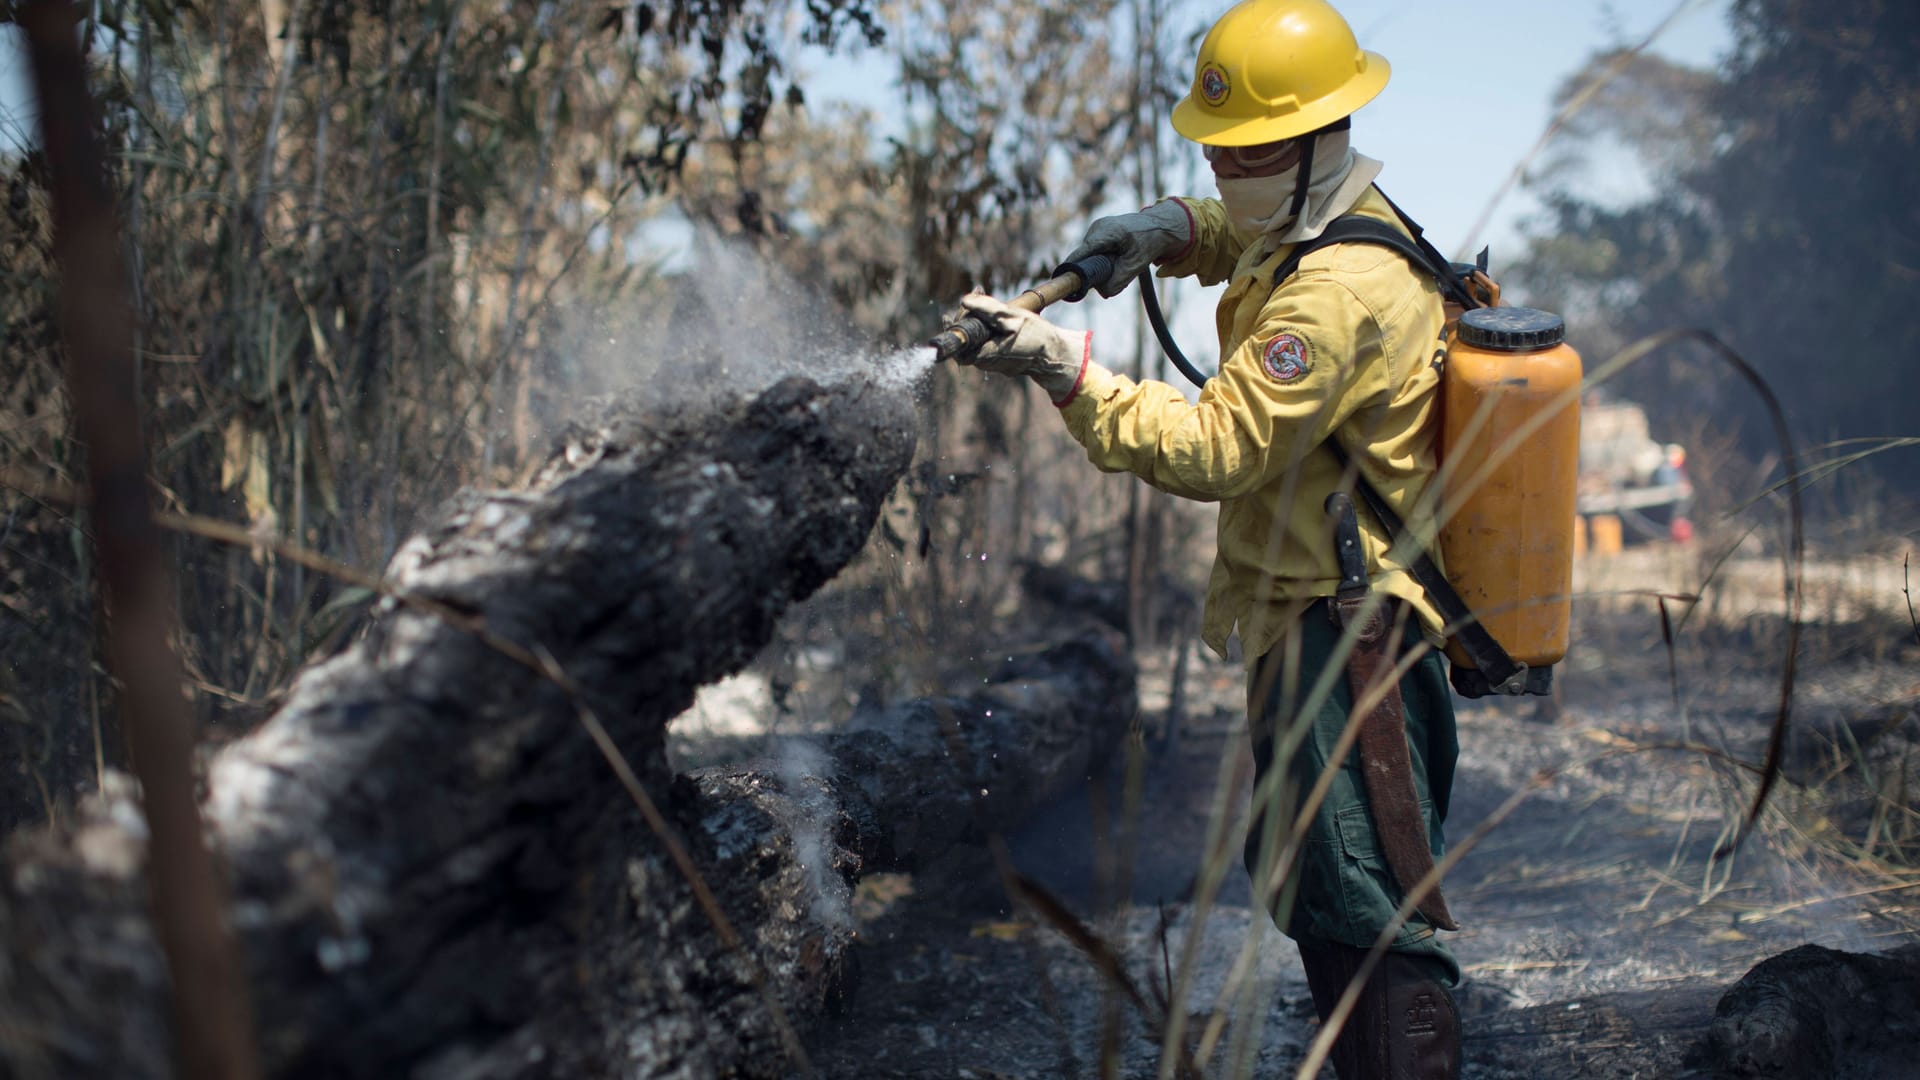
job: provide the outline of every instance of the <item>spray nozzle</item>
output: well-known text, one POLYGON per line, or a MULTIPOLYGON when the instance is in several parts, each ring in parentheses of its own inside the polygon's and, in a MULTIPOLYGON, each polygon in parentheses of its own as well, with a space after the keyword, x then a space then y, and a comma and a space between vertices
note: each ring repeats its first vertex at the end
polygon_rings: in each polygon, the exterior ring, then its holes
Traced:
MULTIPOLYGON (((1056 301, 1076 302, 1084 298, 1089 291, 1106 283, 1113 273, 1114 263, 1110 257, 1097 254, 1059 266, 1049 279, 1027 290, 1009 302, 1010 306, 1037 313, 1056 301)), ((975 350, 992 336, 992 331, 982 319, 969 315, 944 328, 931 342, 940 360, 956 359, 975 350)))

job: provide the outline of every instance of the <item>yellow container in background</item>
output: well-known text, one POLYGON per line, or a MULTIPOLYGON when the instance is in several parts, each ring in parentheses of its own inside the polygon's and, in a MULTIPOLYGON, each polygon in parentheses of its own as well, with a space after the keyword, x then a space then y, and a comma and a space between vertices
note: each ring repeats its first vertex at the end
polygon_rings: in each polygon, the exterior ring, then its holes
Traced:
MULTIPOLYGON (((1535 669, 1557 663, 1566 653, 1570 631, 1579 437, 1580 356, 1565 341, 1565 324, 1559 315, 1527 308, 1493 307, 1463 313, 1446 359, 1441 459, 1445 470, 1443 511, 1454 508, 1439 530, 1439 541, 1448 578, 1495 639, 1516 659, 1535 669)), ((1458 648, 1448 650, 1455 663, 1471 665, 1458 648)), ((1603 550, 1597 520, 1593 549, 1603 550)))
POLYGON ((1606 556, 1618 554, 1624 547, 1623 524, 1618 515, 1608 514, 1597 514, 1591 520, 1592 540, 1592 553, 1597 556, 1606 556))

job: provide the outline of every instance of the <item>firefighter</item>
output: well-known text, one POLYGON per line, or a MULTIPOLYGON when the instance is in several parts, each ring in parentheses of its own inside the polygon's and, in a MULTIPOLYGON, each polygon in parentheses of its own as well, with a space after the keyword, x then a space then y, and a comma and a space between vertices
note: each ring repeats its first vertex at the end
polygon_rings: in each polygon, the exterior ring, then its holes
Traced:
MULTIPOLYGON (((1367 696, 1379 700, 1362 718, 1387 724, 1393 751, 1368 766, 1401 775, 1405 806, 1371 788, 1358 747, 1339 761, 1296 857, 1284 866, 1276 856, 1349 721, 1359 683, 1321 673, 1361 647, 1344 645, 1333 596, 1342 579, 1323 503, 1331 492, 1352 489, 1355 468, 1418 535, 1428 535, 1438 433, 1436 359, 1443 347, 1443 298, 1432 276, 1386 247, 1341 243, 1312 252, 1277 286, 1274 275, 1291 251, 1346 213, 1407 227, 1373 183, 1382 165, 1350 149, 1350 116, 1387 84, 1387 60, 1360 48, 1346 21, 1323 0, 1246 0, 1222 15, 1202 43, 1190 91, 1171 114, 1176 131, 1201 145, 1215 175, 1218 198, 1169 198, 1141 211, 1096 220, 1069 261, 1102 252, 1117 262, 1105 295, 1116 294, 1144 269, 1228 285, 1217 309, 1220 369, 1193 404, 1171 385, 1121 376, 1094 360, 1091 333, 1068 331, 976 292, 962 302, 998 333, 969 362, 990 371, 1031 377, 1055 402, 1068 429, 1102 471, 1127 471, 1174 495, 1219 504, 1217 551, 1206 602, 1202 638, 1222 656, 1236 630, 1248 665, 1248 711, 1259 780, 1245 855, 1258 895, 1299 948, 1317 1010, 1324 1020, 1417 878, 1439 858, 1457 749, 1455 716, 1438 645, 1443 621, 1372 514, 1360 516, 1374 637, 1411 666, 1367 696)), ((1457 1076, 1460 1058, 1456 961, 1436 930, 1455 928, 1436 892, 1397 933, 1333 1048, 1340 1078, 1457 1076)))

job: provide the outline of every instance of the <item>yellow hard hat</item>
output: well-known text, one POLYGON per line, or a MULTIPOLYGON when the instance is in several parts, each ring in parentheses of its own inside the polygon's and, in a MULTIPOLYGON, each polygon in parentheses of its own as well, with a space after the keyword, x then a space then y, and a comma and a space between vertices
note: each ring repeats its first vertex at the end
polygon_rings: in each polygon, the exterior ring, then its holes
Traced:
POLYGON ((1376 96, 1388 81, 1390 68, 1384 57, 1360 48, 1348 23, 1325 0, 1243 0, 1216 21, 1200 47, 1192 89, 1174 108, 1171 121, 1177 132, 1188 139, 1215 146, 1252 146, 1305 135, 1349 115, 1376 96))

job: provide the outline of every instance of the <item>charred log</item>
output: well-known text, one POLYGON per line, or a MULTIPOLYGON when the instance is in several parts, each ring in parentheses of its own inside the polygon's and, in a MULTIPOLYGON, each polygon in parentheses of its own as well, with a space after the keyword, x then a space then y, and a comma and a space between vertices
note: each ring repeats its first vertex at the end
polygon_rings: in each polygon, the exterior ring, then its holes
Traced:
POLYGON ((1476 987, 1471 982, 1462 997, 1465 1058, 1470 1074, 1495 1080, 1531 1080, 1543 1076, 1631 1077, 1696 1075, 1703 1048, 1702 1034, 1710 1020, 1718 986, 1703 982, 1654 990, 1619 991, 1522 1008, 1476 1006, 1476 987))
POLYGON ((1761 962, 1729 990, 1702 980, 1657 990, 1623 991, 1520 1009, 1475 1010, 1471 988, 1467 994, 1466 1053, 1468 1065, 1477 1075, 1504 1079, 1547 1075, 1632 1076, 1708 1075, 1741 1079, 1814 1077, 1860 1080, 1912 1075, 1912 1045, 1920 1030, 1920 949, 1909 948, 1884 956, 1853 954, 1807 945, 1761 962))
MULTIPOLYGON (((1135 705, 1134 673, 1122 639, 1113 631, 1091 628, 1061 645, 1009 657, 977 694, 919 700, 854 716, 846 732, 814 740, 789 740, 764 760, 750 765, 704 770, 691 778, 703 802, 729 806, 729 799, 771 790, 828 809, 842 818, 835 839, 864 872, 911 870, 954 846, 1016 823, 1067 784, 1090 777, 1097 757, 1123 735, 1135 705)), ((703 829, 722 843, 736 832, 743 844, 764 828, 730 829, 709 815, 703 829)), ((808 813, 788 812, 785 820, 808 820, 808 813)))
POLYGON ((1077 611, 1123 631, 1129 626, 1125 582, 1094 581, 1078 576, 1065 567, 1032 561, 1021 561, 1022 587, 1028 595, 1065 610, 1077 611))
MULTIPOLYGON (((780 752, 765 765, 711 771, 671 783, 661 747, 665 722, 686 707, 698 685, 743 664, 766 639, 782 608, 828 579, 857 548, 911 447, 903 402, 791 381, 717 414, 665 424, 622 413, 573 433, 529 491, 465 496, 396 558, 389 576, 397 589, 440 610, 389 601, 362 643, 302 676, 276 718, 211 763, 208 811, 233 875, 266 1058, 273 1075, 467 1077, 785 1075, 791 1068, 764 991, 792 1018, 814 1013, 839 992, 852 931, 847 895, 858 873, 905 866, 1021 814, 1061 782, 1083 776, 1097 745, 1117 737, 1132 709, 1132 672, 1121 647, 1100 632, 1011 661, 973 695, 919 702, 858 718, 846 733, 780 752), (605 722, 648 790, 661 793, 704 878, 747 943, 744 953, 727 948, 576 722, 582 702, 605 722), (583 702, 458 622, 545 657, 575 685, 583 702)), ((19 836, 0 893, 0 1064, 18 1076, 166 1076, 165 976, 141 905, 141 820, 124 792, 63 837, 19 836)))
MULTIPOLYGON (((1131 625, 1127 583, 1123 581, 1103 581, 1084 578, 1061 566, 1026 560, 1021 561, 1021 585, 1027 595, 1063 611, 1091 617, 1126 632, 1131 625)), ((1154 574, 1150 585, 1155 595, 1155 617, 1148 629, 1148 640, 1140 644, 1160 644, 1191 639, 1198 625, 1200 602, 1191 590, 1165 571, 1154 574)))
POLYGON ((1864 1077, 1910 1075, 1914 1038, 1920 1035, 1920 949, 1910 948, 1888 956, 1853 954, 1808 944, 1760 963, 1727 992, 1716 1009, 1709 1040, 1714 1064, 1721 1075, 1731 1077, 1864 1077))
MULTIPOLYGON (((743 665, 767 639, 782 609, 826 581, 857 550, 912 450, 910 409, 902 397, 787 380, 752 400, 671 420, 621 413, 573 433, 528 491, 467 494, 396 556, 388 577, 398 591, 438 607, 387 601, 358 645, 301 675, 280 712, 257 733, 226 748, 209 765, 207 814, 229 868, 269 1071, 278 1076, 701 1076, 788 1071, 754 968, 793 1015, 815 1009, 836 984, 847 931, 827 889, 799 887, 805 874, 843 889, 857 871, 902 863, 1020 811, 1058 777, 1083 772, 1088 735, 1117 735, 1131 699, 1131 675, 1119 651, 1098 637, 1026 660, 976 695, 877 715, 820 747, 810 767, 724 770, 672 785, 662 749, 664 727, 702 683, 743 665), (602 719, 647 789, 665 800, 755 959, 726 949, 576 721, 582 703, 602 719), (475 634, 473 624, 562 670, 582 700, 475 634)), ((167 1076, 164 973, 141 900, 142 825, 133 800, 111 797, 65 836, 16 836, 0 891, 0 1072, 21 1076, 167 1076)))

